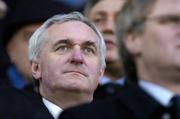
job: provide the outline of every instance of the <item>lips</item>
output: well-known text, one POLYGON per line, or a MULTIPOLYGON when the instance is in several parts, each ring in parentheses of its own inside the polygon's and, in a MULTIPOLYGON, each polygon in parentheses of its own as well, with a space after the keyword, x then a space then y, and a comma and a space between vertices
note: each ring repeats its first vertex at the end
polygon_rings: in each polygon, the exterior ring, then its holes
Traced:
POLYGON ((110 44, 114 45, 114 42, 106 40, 105 42, 106 44, 110 44))
POLYGON ((73 70, 69 70, 71 71, 64 71, 64 73, 71 73, 80 74, 86 77, 87 77, 87 74, 81 71, 73 70))
POLYGON ((114 41, 113 43, 113 41, 109 39, 105 39, 106 47, 109 48, 117 46, 116 45, 114 41))

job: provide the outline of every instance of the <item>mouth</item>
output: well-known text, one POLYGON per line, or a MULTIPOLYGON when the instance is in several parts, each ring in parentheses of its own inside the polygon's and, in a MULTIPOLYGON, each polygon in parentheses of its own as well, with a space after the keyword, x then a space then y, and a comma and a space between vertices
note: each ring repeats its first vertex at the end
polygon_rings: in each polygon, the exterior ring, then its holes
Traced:
POLYGON ((66 71, 63 73, 70 73, 75 74, 79 74, 84 76, 87 77, 86 73, 79 71, 66 71))
POLYGON ((116 45, 112 40, 106 39, 105 38, 105 42, 106 46, 108 49, 116 46, 116 45))

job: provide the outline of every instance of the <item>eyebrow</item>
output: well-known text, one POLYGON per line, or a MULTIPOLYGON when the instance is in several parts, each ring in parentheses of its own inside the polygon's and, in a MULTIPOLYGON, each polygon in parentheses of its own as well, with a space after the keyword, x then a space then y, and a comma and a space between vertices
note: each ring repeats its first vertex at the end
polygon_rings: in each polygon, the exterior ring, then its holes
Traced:
POLYGON ((106 14, 107 13, 103 11, 99 11, 94 14, 96 15, 105 16, 106 14))
MULTIPOLYGON (((76 43, 74 43, 69 39, 60 39, 62 40, 58 40, 53 46, 53 48, 55 48, 60 44, 64 43, 65 44, 70 44, 74 45, 76 43)), ((95 48, 97 51, 97 47, 95 42, 91 41, 87 41, 83 43, 82 42, 82 46, 91 46, 95 48)))
POLYGON ((86 41, 88 42, 83 43, 83 46, 91 46, 95 48, 97 51, 97 47, 95 43, 96 42, 90 41, 86 41))
POLYGON ((53 43, 53 49, 57 49, 55 48, 60 44, 64 43, 65 44, 72 44, 72 42, 68 39, 60 39, 56 42, 55 43, 54 45, 53 43))
POLYGON ((64 44, 68 43, 72 43, 71 42, 69 39, 63 39, 59 40, 53 45, 56 46, 61 43, 66 43, 64 44))

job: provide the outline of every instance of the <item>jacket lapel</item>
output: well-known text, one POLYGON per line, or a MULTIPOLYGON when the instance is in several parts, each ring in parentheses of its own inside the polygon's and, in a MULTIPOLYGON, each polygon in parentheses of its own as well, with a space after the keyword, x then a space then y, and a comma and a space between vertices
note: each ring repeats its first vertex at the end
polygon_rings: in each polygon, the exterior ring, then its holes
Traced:
POLYGON ((138 119, 149 119, 147 118, 152 117, 152 115, 154 112, 155 111, 161 107, 161 105, 153 98, 142 89, 137 85, 139 84, 131 84, 126 88, 125 89, 125 90, 121 92, 120 97, 119 99, 131 110, 138 119))

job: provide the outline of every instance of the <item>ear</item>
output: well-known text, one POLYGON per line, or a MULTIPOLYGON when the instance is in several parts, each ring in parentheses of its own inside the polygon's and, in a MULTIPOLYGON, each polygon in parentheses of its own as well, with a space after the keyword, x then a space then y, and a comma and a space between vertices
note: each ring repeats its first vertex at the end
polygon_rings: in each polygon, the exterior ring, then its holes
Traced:
POLYGON ((129 52, 133 55, 139 55, 141 51, 142 44, 142 40, 140 35, 131 33, 127 33, 125 36, 124 41, 125 46, 129 52))
POLYGON ((38 62, 32 61, 31 64, 31 70, 32 74, 35 79, 40 79, 41 77, 41 68, 38 62))
POLYGON ((100 69, 100 76, 101 78, 104 74, 104 69, 100 69))
POLYGON ((98 80, 98 84, 100 84, 100 80, 99 80, 104 74, 104 72, 105 70, 101 68, 99 73, 100 73, 99 79, 98 80))

